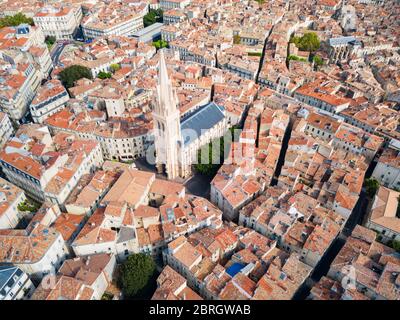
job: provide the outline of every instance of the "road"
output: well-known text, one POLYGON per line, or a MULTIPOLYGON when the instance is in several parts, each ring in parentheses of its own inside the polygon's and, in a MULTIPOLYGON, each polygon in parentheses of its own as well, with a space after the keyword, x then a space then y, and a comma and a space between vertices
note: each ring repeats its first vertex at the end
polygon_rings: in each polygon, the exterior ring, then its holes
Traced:
POLYGON ((60 56, 65 47, 70 43, 66 41, 62 41, 64 42, 57 42, 55 45, 55 47, 53 47, 50 53, 51 58, 54 66, 58 65, 60 56))
POLYGON ((210 193, 210 183, 213 178, 213 177, 206 176, 197 174, 195 174, 188 180, 184 183, 186 188, 188 192, 194 195, 203 197, 209 199, 210 193))

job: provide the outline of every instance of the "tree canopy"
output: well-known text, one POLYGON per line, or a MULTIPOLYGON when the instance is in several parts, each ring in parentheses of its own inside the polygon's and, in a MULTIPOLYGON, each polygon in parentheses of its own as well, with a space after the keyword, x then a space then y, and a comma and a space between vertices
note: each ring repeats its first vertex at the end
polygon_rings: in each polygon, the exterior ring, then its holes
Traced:
POLYGON ((100 73, 99 71, 98 78, 101 79, 107 79, 112 77, 112 74, 110 72, 106 72, 102 71, 100 73))
POLYGON ((113 72, 114 72, 118 71, 121 67, 119 64, 115 63, 116 64, 112 64, 111 63, 110 68, 112 71, 113 72))
POLYGON ((288 57, 288 61, 292 60, 297 61, 307 62, 307 60, 305 58, 299 57, 295 55, 289 55, 288 57))
POLYGON ((157 50, 158 50, 162 48, 164 48, 168 46, 168 42, 164 40, 159 39, 161 40, 155 41, 153 43, 153 47, 154 45, 157 50))
POLYGON ((74 86, 75 81, 76 81, 82 78, 92 79, 92 76, 90 71, 91 70, 86 67, 78 65, 73 65, 66 68, 60 72, 59 76, 61 81, 66 88, 69 88, 74 86))
POLYGON ((34 23, 33 19, 26 16, 22 13, 18 13, 12 16, 6 16, 0 19, 0 28, 13 26, 17 26, 21 24, 25 24, 34 25, 34 23))
POLYGON ((46 36, 45 41, 45 43, 49 45, 53 45, 56 41, 56 37, 52 36, 46 36))
POLYGON ((118 280, 118 284, 123 293, 126 298, 141 298, 145 294, 154 289, 156 274, 156 267, 155 263, 150 255, 141 253, 137 254, 134 254, 128 257, 126 261, 122 264, 118 280))
POLYGON ((290 42, 295 44, 300 50, 305 51, 314 52, 318 50, 320 46, 320 41, 316 33, 312 32, 307 32, 309 33, 305 33, 302 37, 295 37, 297 36, 292 37, 291 41, 290 42))
POLYGON ((399 253, 400 253, 400 241, 394 240, 390 240, 387 244, 388 246, 392 248, 399 253))
POLYGON ((375 194, 379 188, 380 184, 379 183, 375 178, 371 177, 366 179, 364 184, 366 188, 366 193, 367 191, 368 196, 372 198, 375 194))
POLYGON ((225 135, 202 147, 198 152, 198 163, 194 165, 194 168, 197 173, 204 175, 211 176, 215 175, 220 167, 224 161, 225 154, 229 152, 230 146, 230 142, 235 141, 237 132, 235 132, 236 126, 230 128, 228 133, 225 134, 225 135), (208 155, 208 162, 203 163, 205 159, 201 159, 203 152, 208 155), (215 149, 213 149, 213 145, 216 140, 219 140, 218 147, 215 149), (214 158, 219 163, 213 163, 214 158), (228 139, 227 143, 225 145, 225 139, 228 139))
POLYGON ((156 9, 158 10, 150 9, 148 13, 144 16, 143 20, 144 26, 145 27, 149 26, 157 22, 163 22, 163 13, 162 9, 156 9))
POLYGON ((318 68, 318 66, 322 66, 324 63, 321 57, 317 55, 316 54, 313 58, 314 65, 315 64, 318 68))
POLYGON ((241 37, 238 35, 234 35, 233 38, 233 44, 240 44, 241 40, 241 37))

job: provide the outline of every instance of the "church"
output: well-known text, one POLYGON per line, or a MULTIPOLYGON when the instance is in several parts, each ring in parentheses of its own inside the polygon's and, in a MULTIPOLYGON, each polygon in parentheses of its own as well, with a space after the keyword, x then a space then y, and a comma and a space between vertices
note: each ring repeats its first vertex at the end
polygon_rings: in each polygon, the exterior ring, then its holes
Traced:
POLYGON ((155 100, 153 104, 153 126, 156 161, 156 166, 159 173, 166 172, 168 179, 185 178, 191 176, 191 165, 197 162, 197 155, 200 148, 215 139, 224 135, 227 130, 227 121, 224 108, 211 102, 182 117, 180 115, 178 97, 170 79, 169 79, 163 50, 160 50, 160 55, 157 90, 155 100))

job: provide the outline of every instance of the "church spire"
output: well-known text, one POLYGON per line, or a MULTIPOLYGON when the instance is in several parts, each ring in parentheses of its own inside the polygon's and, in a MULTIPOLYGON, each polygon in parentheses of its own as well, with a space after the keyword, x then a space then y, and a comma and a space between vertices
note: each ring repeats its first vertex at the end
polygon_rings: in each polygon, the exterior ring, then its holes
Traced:
POLYGON ((160 51, 159 69, 158 72, 158 86, 157 90, 158 100, 158 107, 160 108, 159 112, 167 114, 176 110, 177 106, 176 96, 173 88, 172 83, 168 76, 168 72, 165 60, 164 54, 164 50, 162 48, 160 51))
POLYGON ((159 69, 159 85, 161 86, 165 85, 166 87, 169 83, 169 81, 167 69, 164 54, 164 50, 162 49, 160 50, 159 69))
POLYGON ((176 93, 169 78, 164 56, 164 50, 159 51, 160 56, 158 74, 157 94, 153 114, 153 120, 155 144, 155 149, 157 168, 160 173, 165 170, 169 179, 174 179, 179 176, 181 152, 179 143, 181 140, 180 115, 178 101, 176 93))

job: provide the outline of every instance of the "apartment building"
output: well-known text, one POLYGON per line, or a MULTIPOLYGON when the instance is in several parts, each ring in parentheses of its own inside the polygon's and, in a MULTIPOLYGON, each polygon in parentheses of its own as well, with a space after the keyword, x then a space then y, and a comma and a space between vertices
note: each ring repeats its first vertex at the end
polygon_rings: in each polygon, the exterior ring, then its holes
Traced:
POLYGON ((8 140, 13 133, 14 131, 11 120, 10 119, 6 113, 0 111, 0 150, 8 140))
POLYGON ((19 268, 26 273, 33 279, 40 280, 46 275, 51 273, 55 273, 65 259, 68 252, 61 234, 53 229, 40 224, 36 224, 25 230, 10 229, 6 230, 0 230, 0 258, 3 264, 12 264, 19 268))
MULTIPOLYGON (((19 26, 13 27, 5 27, 0 30, 0 48, 3 50, 16 50, 26 55, 23 62, 29 61, 36 64, 36 68, 40 71, 42 78, 47 78, 52 67, 52 61, 47 47, 45 43, 45 37, 42 31, 39 27, 26 24, 20 24, 19 26)), ((7 55, 7 53, 3 53, 3 55, 7 55)))
POLYGON ((152 300, 203 300, 198 294, 188 287, 186 279, 169 266, 166 266, 158 277, 157 280, 157 288, 152 297, 152 300))
MULTIPOLYGON (((76 134, 80 138, 84 139, 97 140, 100 144, 104 159, 124 161, 130 161, 145 155, 150 139, 150 132, 148 122, 141 123, 137 121, 105 121, 105 116, 103 112, 99 111, 93 111, 93 117, 91 117, 85 112, 74 114, 72 108, 65 108, 46 119, 46 123, 53 132, 59 131, 76 134), (101 117, 97 116, 100 114, 104 115, 101 117)), ((108 106, 111 114, 119 111, 117 103, 112 103, 110 99, 108 106)), ((120 100, 111 100, 117 102, 120 100)))
POLYGON ((375 300, 398 300, 400 297, 397 284, 400 272, 399 259, 394 250, 376 241, 376 232, 364 227, 357 225, 343 247, 333 261, 328 272, 328 277, 356 290, 370 299, 375 300))
POLYGON ((59 149, 63 154, 69 157, 62 167, 60 167, 56 173, 48 182, 44 188, 44 196, 46 200, 64 207, 64 203, 77 184, 80 178, 85 174, 94 172, 96 168, 102 167, 103 159, 100 145, 97 141, 83 140, 77 140, 73 139, 72 143, 68 143, 65 149, 59 149))
POLYGON ((24 192, 16 186, 1 178, 0 179, 0 229, 10 229, 15 228, 22 217, 22 213, 20 213, 18 209, 18 205, 26 199, 24 192))
POLYGON ((82 18, 82 10, 80 5, 76 6, 61 6, 57 7, 53 6, 45 6, 40 9, 33 17, 35 25, 41 29, 45 36, 53 36, 59 39, 73 39, 77 32, 82 18))
POLYGON ((53 79, 44 84, 42 87, 40 87, 35 97, 30 105, 30 110, 32 118, 35 123, 43 123, 45 119, 64 108, 69 99, 68 93, 64 87, 59 80, 53 79))
MULTIPOLYGON (((7 113, 10 118, 15 121, 19 121, 26 116, 30 103, 33 99, 37 89, 40 84, 41 76, 39 70, 36 69, 32 63, 26 62, 27 63, 10 64, 9 68, 0 71, 0 111, 7 113)), ((4 53, 1 58, 5 58, 4 53)))
POLYGON ((399 206, 400 192, 394 191, 382 186, 378 190, 374 198, 372 206, 366 224, 367 227, 379 233, 382 239, 385 243, 393 240, 400 241, 400 217, 398 216, 399 206))
POLYGON ((400 189, 400 158, 399 151, 389 147, 384 150, 382 154, 379 158, 376 166, 372 174, 372 176, 385 186, 392 189, 400 189))
POLYGON ((40 202, 44 201, 44 189, 47 184, 53 177, 57 173, 59 168, 68 160, 68 155, 61 155, 57 153, 47 153, 52 150, 52 140, 48 129, 39 125, 26 125, 21 127, 13 138, 9 140, 5 147, 0 154, 0 164, 4 173, 9 181, 16 185, 25 191, 27 195, 40 202))
POLYGON ((89 183, 84 186, 78 183, 78 190, 69 196, 65 204, 66 209, 68 213, 75 215, 83 215, 90 216, 98 207, 102 199, 107 193, 110 189, 121 173, 114 171, 108 171, 100 170, 95 172, 89 183))
POLYGON ((18 300, 29 299, 33 292, 35 287, 27 274, 19 268, 14 266, 0 266, 0 300, 18 300))
POLYGON ((189 0, 161 0, 159 4, 160 4, 160 8, 163 10, 176 9, 183 9, 191 3, 191 1, 189 0))
POLYGON ((100 144, 96 141, 76 139, 74 135, 60 136, 51 137, 47 127, 39 124, 28 124, 30 125, 21 126, 15 137, 10 140, 0 155, 0 163, 7 179, 23 189, 31 197, 40 202, 47 200, 55 204, 62 206, 82 175, 93 172, 96 167, 101 167, 103 160, 100 144))
POLYGON ((71 259, 65 260, 58 272, 57 276, 54 276, 52 286, 49 288, 47 279, 42 281, 32 296, 32 300, 94 300, 100 300, 106 289, 111 283, 116 264, 115 256, 108 254, 97 254, 84 257, 79 257, 71 259))
POLYGON ((171 24, 175 24, 180 23, 186 20, 186 16, 183 10, 173 9, 172 9, 165 11, 163 14, 163 23, 167 25, 171 24))
POLYGON ((137 236, 134 227, 129 219, 124 218, 129 215, 130 211, 127 206, 120 203, 111 203, 104 207, 100 207, 96 210, 76 237, 71 246, 76 256, 84 256, 101 253, 114 254, 118 261, 124 261, 130 254, 139 252, 137 236))
POLYGON ((143 21, 143 17, 147 14, 148 10, 147 5, 143 4, 139 6, 132 6, 128 8, 122 3, 117 2, 110 4, 108 4, 91 13, 82 20, 82 29, 85 39, 89 40, 101 37, 110 36, 130 36, 135 32, 144 28, 143 21))

